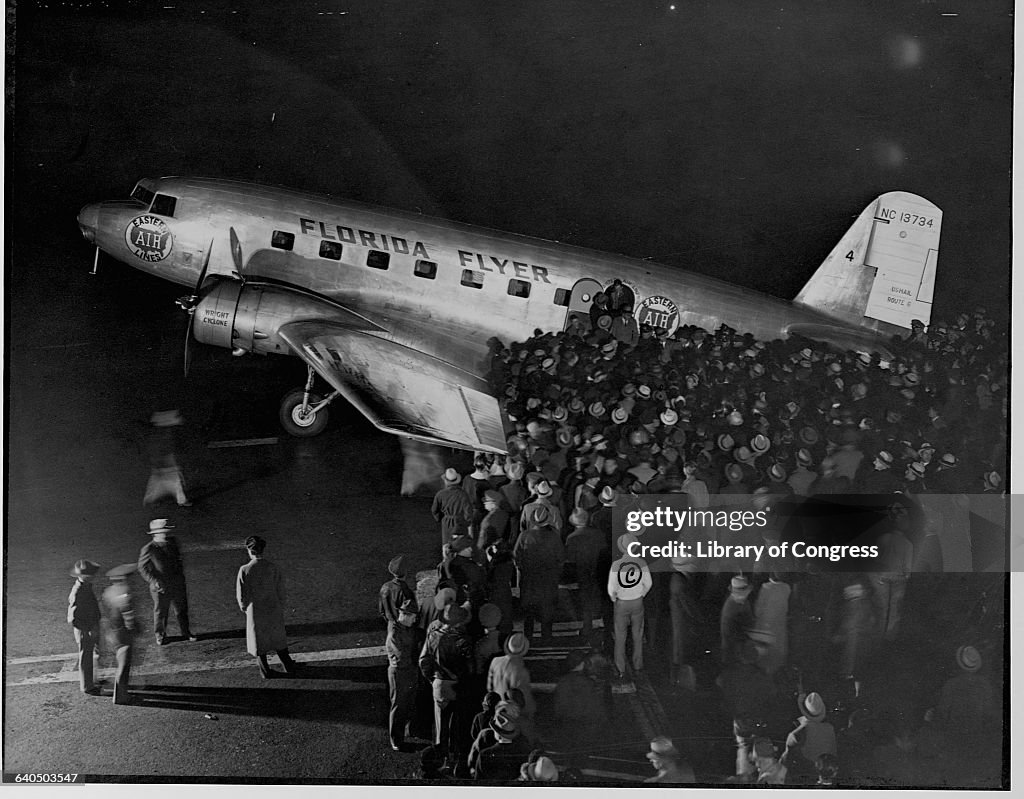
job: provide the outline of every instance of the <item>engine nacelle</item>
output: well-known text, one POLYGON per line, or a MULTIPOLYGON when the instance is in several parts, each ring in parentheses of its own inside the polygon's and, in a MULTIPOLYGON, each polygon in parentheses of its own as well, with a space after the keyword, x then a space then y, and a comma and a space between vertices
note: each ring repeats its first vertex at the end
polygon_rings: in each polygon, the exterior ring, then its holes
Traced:
POLYGON ((277 333, 281 325, 291 321, 324 318, 339 320, 352 316, 342 307, 324 299, 293 288, 261 283, 245 283, 235 280, 219 280, 202 298, 195 307, 193 329, 195 339, 205 344, 263 354, 274 353, 288 354, 290 349, 277 333))

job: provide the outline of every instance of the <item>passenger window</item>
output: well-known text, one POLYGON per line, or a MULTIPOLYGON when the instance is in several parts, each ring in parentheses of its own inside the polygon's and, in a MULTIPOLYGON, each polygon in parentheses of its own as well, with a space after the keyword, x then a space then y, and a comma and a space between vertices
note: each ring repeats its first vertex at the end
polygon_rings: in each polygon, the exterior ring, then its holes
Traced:
POLYGON ((461 285, 482 290, 484 276, 482 272, 476 271, 469 269, 464 269, 462 272, 461 285))
POLYGON ((368 267, 385 270, 389 268, 390 253, 376 250, 370 250, 367 255, 366 264, 368 267))
POLYGON ((293 249, 295 236, 291 233, 274 230, 272 236, 272 247, 289 251, 293 249))
POLYGON ((436 278, 437 270, 437 265, 435 262, 419 259, 415 262, 414 273, 417 277, 419 277, 432 280, 436 278))
POLYGON ((320 244, 319 253, 320 257, 338 261, 341 260, 343 248, 341 242, 323 240, 320 244))
POLYGON ((517 297, 526 298, 530 297, 531 284, 530 282, 513 278, 509 280, 508 289, 508 295, 517 297))
POLYGON ((569 290, 562 288, 556 289, 553 302, 556 305, 567 307, 569 306, 571 292, 569 290))
POLYGON ((171 217, 175 216, 176 198, 172 196, 160 194, 156 194, 153 200, 150 212, 154 214, 171 217))

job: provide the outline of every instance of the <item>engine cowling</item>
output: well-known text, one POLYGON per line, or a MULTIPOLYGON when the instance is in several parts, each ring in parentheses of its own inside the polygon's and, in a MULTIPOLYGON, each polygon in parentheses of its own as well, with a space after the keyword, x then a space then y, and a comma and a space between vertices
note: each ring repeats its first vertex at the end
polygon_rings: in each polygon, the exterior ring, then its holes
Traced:
POLYGON ((279 328, 287 322, 321 318, 342 319, 350 315, 344 308, 328 300, 289 287, 256 283, 245 283, 235 280, 219 280, 196 304, 193 332, 197 341, 211 345, 262 354, 290 352, 289 347, 278 335, 279 328))

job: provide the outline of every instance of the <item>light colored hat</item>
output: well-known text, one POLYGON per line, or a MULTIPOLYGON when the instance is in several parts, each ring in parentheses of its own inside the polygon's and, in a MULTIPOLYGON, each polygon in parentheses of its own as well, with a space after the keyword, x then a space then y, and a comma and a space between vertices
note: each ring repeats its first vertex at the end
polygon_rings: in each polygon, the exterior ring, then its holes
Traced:
POLYGON ((100 568, 100 565, 94 562, 83 559, 76 562, 69 574, 73 576, 93 575, 97 574, 100 568))
POLYGON ((725 474, 730 481, 739 482, 743 476, 743 470, 737 463, 731 463, 726 465, 725 470, 725 474))
POLYGON ((137 564, 133 563, 127 563, 114 567, 106 572, 107 577, 114 580, 120 580, 127 579, 127 577, 138 569, 137 564))
POLYGON ((149 528, 146 532, 151 535, 153 534, 160 533, 175 529, 173 525, 169 524, 168 519, 155 519, 149 522, 149 528))
POLYGON ((734 410, 727 416, 728 423, 732 426, 740 426, 745 422, 742 415, 738 410, 734 410))
POLYGON ((769 450, 771 443, 768 437, 758 432, 751 441, 750 448, 759 455, 763 454, 769 450))
POLYGON ((727 433, 722 433, 717 438, 717 447, 724 452, 732 450, 735 445, 735 441, 732 436, 727 433))
POLYGON ((152 414, 150 420, 153 425, 159 427, 176 426, 182 424, 182 418, 178 410, 168 410, 166 411, 157 411, 152 414))
POLYGON ((629 415, 623 407, 617 407, 612 410, 611 419, 615 424, 622 424, 628 420, 629 415))
POLYGON ((508 740, 516 737, 519 733, 519 721, 521 713, 519 707, 514 702, 502 701, 497 706, 490 725, 497 735, 508 740))
POLYGON ((524 763, 521 768, 521 775, 525 781, 544 782, 557 782, 559 775, 558 769, 550 758, 546 756, 540 756, 532 763, 524 763))
POLYGON ((741 463, 748 464, 755 459, 754 453, 746 446, 741 446, 734 451, 734 458, 741 463))
POLYGON ((924 477, 926 473, 926 468, 923 463, 915 461, 909 465, 908 470, 912 473, 914 477, 919 479, 924 477))
POLYGON ((521 480, 525 472, 525 468, 522 462, 516 461, 511 461, 506 464, 505 471, 510 480, 521 480))
POLYGON ((876 456, 876 458, 886 465, 892 465, 894 462, 894 458, 892 454, 885 450, 880 450, 876 456))
POLYGON ((969 645, 959 647, 956 653, 956 658, 958 666, 962 669, 968 672, 976 672, 982 667, 982 658, 977 649, 969 645))
POLYGON ((808 466, 813 465, 814 462, 812 454, 805 448, 798 449, 797 459, 800 464, 804 466, 808 466))
POLYGON ((598 317, 597 324, 599 328, 606 330, 610 329, 612 322, 612 317, 606 314, 602 314, 602 315, 598 317))
POLYGON ((628 554, 628 548, 631 543, 638 541, 638 538, 633 533, 626 533, 619 536, 617 540, 617 546, 620 552, 624 554, 628 554))
POLYGON ((994 489, 998 489, 1001 485, 1002 480, 999 474, 995 471, 990 471, 984 474, 984 479, 987 486, 994 489))
POLYGON ((678 421, 678 415, 674 409, 667 408, 661 412, 660 419, 663 425, 668 426, 675 425, 678 421))
POLYGON ((556 436, 558 445, 563 448, 567 448, 572 444, 573 436, 571 432, 566 429, 558 430, 557 436, 556 436))
POLYGON ((779 482, 781 482, 785 480, 787 476, 785 469, 779 464, 775 463, 770 468, 768 473, 771 478, 779 482))
POLYGON ((617 501, 617 492, 610 486, 606 486, 601 490, 600 499, 603 504, 611 506, 615 505, 617 501))
POLYGON ((673 757, 678 757, 680 754, 671 740, 666 737, 660 736, 651 741, 650 746, 650 751, 646 754, 647 759, 652 760, 656 758, 673 757))
POLYGON ((854 583, 844 588, 844 597, 848 599, 863 597, 866 593, 866 589, 862 583, 854 583))
POLYGON ((547 497, 552 495, 552 488, 547 480, 541 480, 536 484, 535 489, 536 494, 541 497, 547 497))
POLYGON ((825 717, 826 713, 826 709, 825 704, 821 696, 816 692, 812 692, 807 694, 802 703, 801 709, 808 718, 815 719, 821 719, 825 717))
POLYGON ((747 579, 740 575, 732 577, 730 584, 730 591, 737 594, 742 593, 744 594, 749 592, 751 588, 747 579))
POLYGON ((568 417, 568 411, 564 406, 558 405, 551 412, 551 420, 558 422, 564 422, 568 417))
POLYGON ((606 411, 603 403, 599 401, 596 401, 589 406, 589 411, 590 415, 596 417, 600 417, 604 415, 606 411))
POLYGON ((577 507, 572 512, 570 515, 569 520, 572 525, 578 527, 587 525, 590 518, 590 514, 585 509, 577 507))
POLYGON ((639 397, 643 399, 650 399, 652 395, 652 391, 650 387, 646 384, 642 384, 637 387, 636 392, 639 397))
POLYGON ((524 655, 529 651, 530 647, 529 641, 523 633, 519 632, 514 632, 506 640, 504 646, 504 650, 507 655, 524 655))
POLYGON ((449 485, 455 484, 461 482, 462 476, 453 468, 449 468, 444 471, 443 478, 444 482, 449 485))
POLYGON ((940 462, 947 467, 952 468, 957 466, 959 462, 958 458, 952 453, 946 453, 941 456, 940 462))

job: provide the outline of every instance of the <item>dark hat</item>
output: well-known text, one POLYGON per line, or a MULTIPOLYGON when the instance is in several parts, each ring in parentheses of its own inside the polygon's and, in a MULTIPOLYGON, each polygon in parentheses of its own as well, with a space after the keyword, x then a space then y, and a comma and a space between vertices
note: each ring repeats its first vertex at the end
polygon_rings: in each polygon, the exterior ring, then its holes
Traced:
POLYGON ((100 568, 100 565, 94 562, 83 559, 76 562, 69 574, 73 576, 87 576, 97 574, 100 568))
POLYGON ((492 490, 488 490, 484 492, 483 497, 484 501, 491 501, 500 504, 502 500, 502 496, 499 492, 492 490))
POLYGON ((418 606, 416 600, 410 597, 408 597, 403 601, 399 607, 399 611, 405 613, 416 615, 418 612, 418 606))
POLYGON ((466 623, 469 619, 469 613, 461 606, 454 602, 446 606, 442 614, 442 619, 444 623, 450 626, 457 626, 466 623))
POLYGON ((500 623, 502 616, 500 608, 496 605, 492 603, 486 603, 478 609, 478 617, 481 625, 486 628, 494 628, 500 623))
POLYGON ((473 546, 474 542, 469 536, 461 535, 452 539, 451 544, 451 551, 457 553, 465 549, 473 546))
POLYGON ((764 758, 774 758, 777 754, 776 748, 770 739, 765 737, 759 737, 755 739, 753 746, 755 757, 764 758))
POLYGON ((975 647, 967 645, 968 646, 962 646, 957 650, 956 657, 957 663, 960 668, 968 672, 976 672, 982 667, 982 659, 980 654, 975 647))
POLYGON ((131 574, 137 571, 137 564, 133 563, 127 563, 114 567, 106 572, 106 576, 113 580, 121 580, 126 579, 131 574))
POLYGON ((501 701, 496 708, 494 716, 490 722, 490 726, 498 736, 507 739, 512 739, 519 735, 519 722, 521 713, 519 708, 515 703, 508 701, 501 701))
POLYGON ((249 550, 260 554, 265 549, 267 541, 259 536, 250 536, 245 539, 244 545, 249 550))
POLYGON ((401 554, 394 557, 388 564, 388 572, 397 577, 404 577, 406 573, 404 566, 405 555, 401 554))

